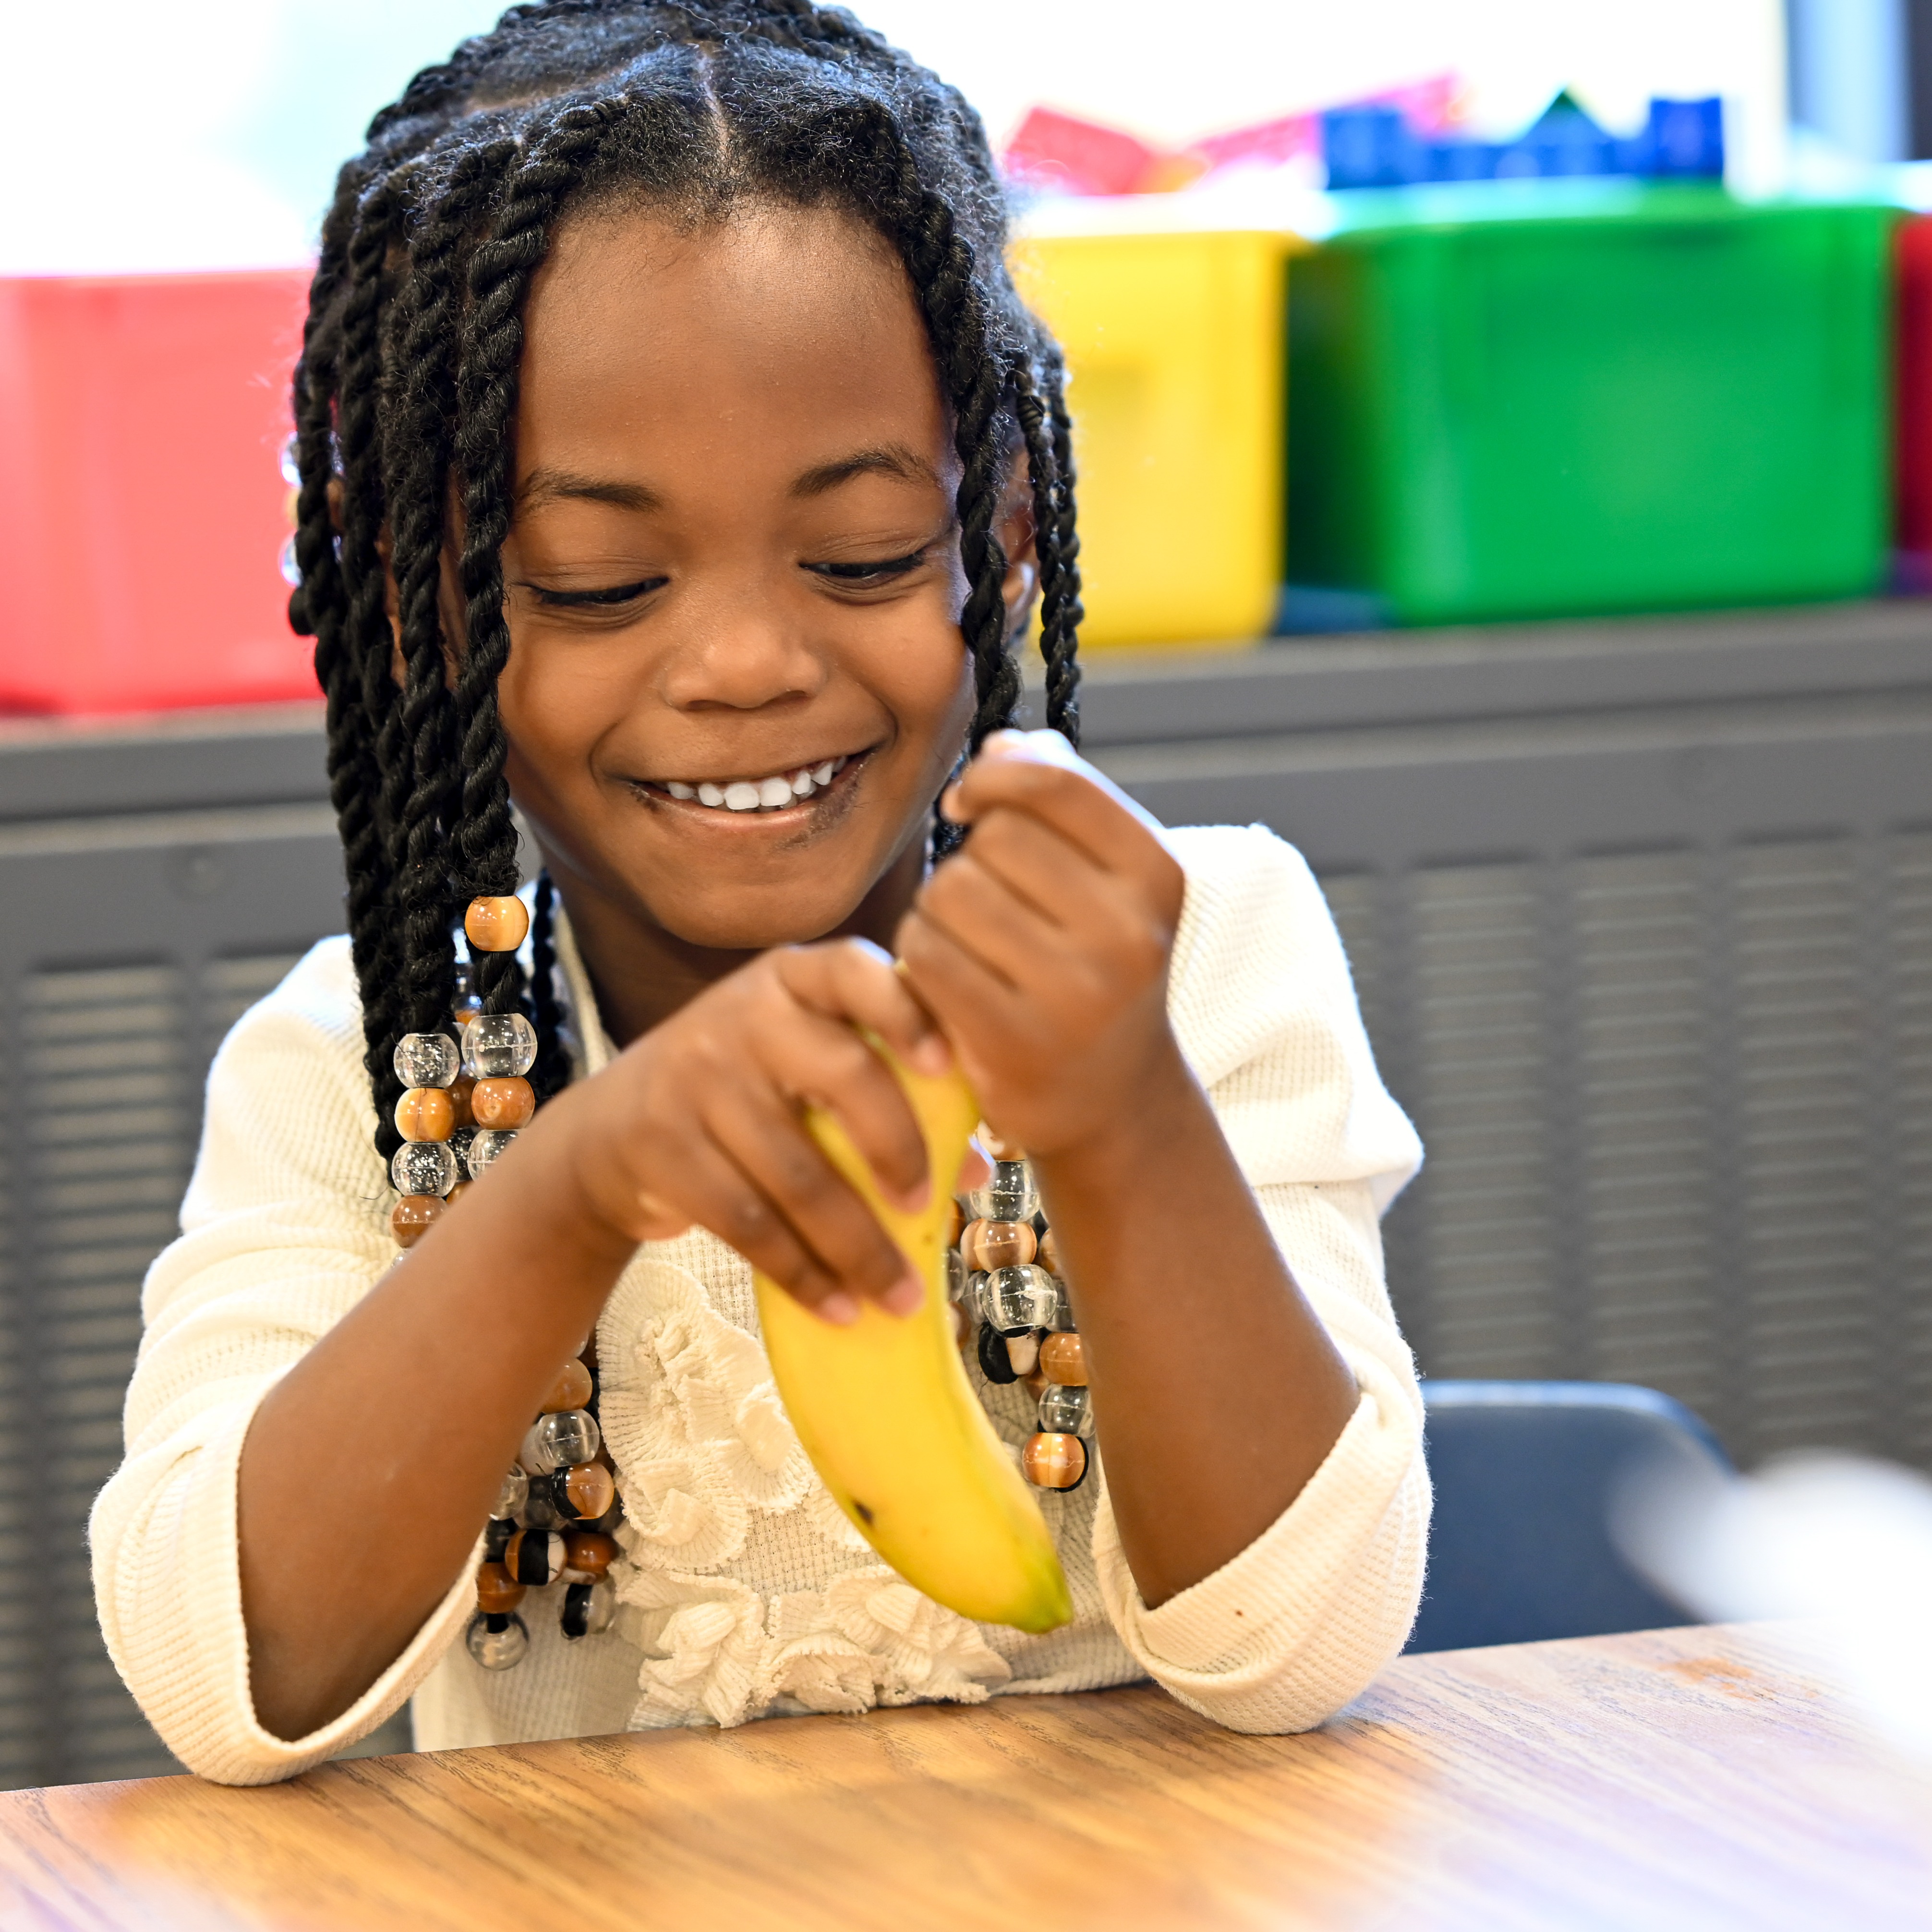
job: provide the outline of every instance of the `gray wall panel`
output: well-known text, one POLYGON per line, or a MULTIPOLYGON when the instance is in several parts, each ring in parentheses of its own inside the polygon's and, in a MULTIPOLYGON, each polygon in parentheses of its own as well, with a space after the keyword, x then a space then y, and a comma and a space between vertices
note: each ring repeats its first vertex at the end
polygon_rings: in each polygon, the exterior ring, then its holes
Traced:
MULTIPOLYGON (((1266 821, 1310 855, 1336 913, 1386 1077, 1423 1128, 1431 1161, 1387 1223, 1392 1292, 1426 1370, 1436 1374, 1604 1376, 1670 1388, 1709 1417, 1741 1457, 1816 1442, 1877 1449, 1932 1468, 1932 620, 1924 605, 1882 605, 1298 643, 1248 654, 1121 655, 1095 662, 1084 693, 1089 751, 1169 822, 1266 821)), ((170 1235, 196 1138, 206 1058, 237 1013, 340 918, 340 880, 315 710, 294 707, 86 730, 13 727, 0 734, 0 894, 10 941, 0 959, 0 1036, 17 1100, 0 1125, 0 1785, 133 1774, 170 1762, 111 1672, 93 1624, 82 1533, 88 1502, 114 1464, 145 1267, 170 1235)))

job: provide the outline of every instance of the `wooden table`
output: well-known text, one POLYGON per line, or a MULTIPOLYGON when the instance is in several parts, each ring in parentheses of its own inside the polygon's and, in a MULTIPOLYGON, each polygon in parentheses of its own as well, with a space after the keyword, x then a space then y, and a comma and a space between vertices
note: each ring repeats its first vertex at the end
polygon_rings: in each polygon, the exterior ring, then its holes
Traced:
POLYGON ((1251 1738, 1216 1730, 1150 1689, 755 1724, 732 1732, 682 1732, 343 1762, 279 1787, 235 1791, 178 1778, 0 1796, 0 1928, 136 1932, 371 1928, 997 1928, 998 1932, 1234 1928, 1604 1928, 1604 1931, 1932 1928, 1932 1780, 1888 1762, 1836 1709, 1790 1630, 1744 1625, 1403 1658, 1342 1718, 1307 1736, 1251 1738))

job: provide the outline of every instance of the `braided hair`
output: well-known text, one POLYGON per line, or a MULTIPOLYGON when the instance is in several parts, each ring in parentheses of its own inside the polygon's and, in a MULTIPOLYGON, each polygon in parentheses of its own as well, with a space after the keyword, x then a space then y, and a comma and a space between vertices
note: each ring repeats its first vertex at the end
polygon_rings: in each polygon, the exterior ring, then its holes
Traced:
MULTIPOLYGON (((959 622, 977 693, 968 749, 1012 720, 1019 693, 997 524, 1007 464, 1024 449, 1036 538, 1047 723, 1077 741, 1078 583, 1070 434, 1058 349, 1016 293, 1006 266, 1006 206, 980 121, 961 96, 842 9, 802 0, 536 0, 422 73, 370 124, 366 151, 344 166, 324 226, 293 395, 300 483, 291 622, 310 636, 326 706, 328 775, 346 857, 348 919, 382 1156, 395 1151, 394 1048, 404 1034, 447 1027, 461 974, 493 1013, 524 1010, 538 1027, 539 1099, 568 1078, 554 979, 554 890, 539 879, 529 984, 514 953, 458 959, 456 926, 470 898, 514 892, 520 872, 496 687, 510 650, 500 552, 512 520, 514 433, 528 290, 562 220, 604 198, 641 199, 702 222, 752 199, 842 210, 884 238, 902 262, 917 298, 951 418, 961 472, 956 503, 968 594, 959 622), (439 595, 458 502, 463 635, 446 637, 439 595)), ((934 850, 943 856, 958 835, 938 824, 934 850)))

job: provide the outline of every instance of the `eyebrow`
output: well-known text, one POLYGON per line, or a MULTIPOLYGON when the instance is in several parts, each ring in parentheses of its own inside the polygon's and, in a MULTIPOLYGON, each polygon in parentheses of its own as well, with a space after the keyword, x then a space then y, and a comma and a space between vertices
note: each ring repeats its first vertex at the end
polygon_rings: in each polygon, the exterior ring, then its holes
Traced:
POLYGON ((795 498, 808 499, 826 494, 859 476, 881 474, 937 484, 939 480, 931 464, 906 446, 892 444, 865 450, 808 469, 794 480, 789 493, 795 498))
POLYGON ((532 472, 517 492, 517 507, 526 511, 559 500, 584 500, 603 503, 626 511, 646 512, 663 508, 662 499, 644 485, 612 479, 603 479, 554 469, 539 468, 532 472))

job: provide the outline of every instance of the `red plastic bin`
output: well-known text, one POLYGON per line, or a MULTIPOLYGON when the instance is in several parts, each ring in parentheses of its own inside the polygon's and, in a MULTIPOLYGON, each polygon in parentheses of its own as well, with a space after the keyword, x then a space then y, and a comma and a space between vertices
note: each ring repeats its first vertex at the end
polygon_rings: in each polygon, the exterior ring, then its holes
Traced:
POLYGON ((1900 588, 1918 592, 1932 591, 1932 217, 1922 217, 1900 224, 1895 242, 1896 362, 1894 459, 1896 487, 1895 542, 1900 588))
POLYGON ((310 643, 290 632, 279 556, 290 531, 279 454, 290 431, 288 386, 305 308, 308 272, 298 270, 180 275, 0 278, 0 710, 43 713, 122 712, 314 697, 310 643))

